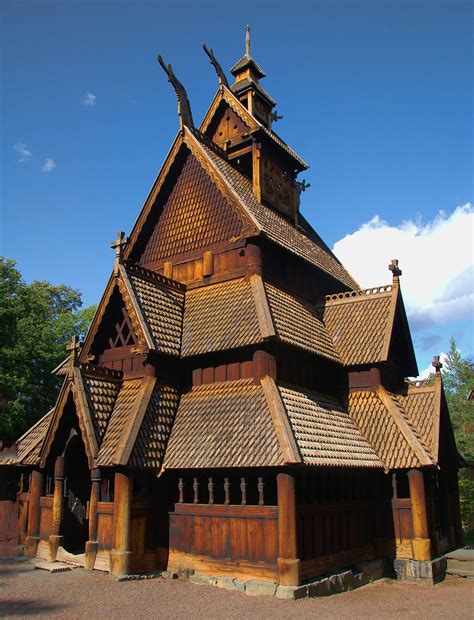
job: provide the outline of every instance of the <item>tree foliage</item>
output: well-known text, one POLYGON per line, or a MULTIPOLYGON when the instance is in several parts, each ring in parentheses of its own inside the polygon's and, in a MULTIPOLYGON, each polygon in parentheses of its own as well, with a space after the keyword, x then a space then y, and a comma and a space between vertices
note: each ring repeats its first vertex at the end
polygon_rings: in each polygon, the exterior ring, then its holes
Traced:
MULTIPOLYGON (((474 365, 470 360, 463 358, 455 343, 451 338, 450 349, 444 364, 443 375, 443 383, 457 444, 458 450, 468 463, 474 464, 474 402, 468 399, 470 393, 474 386, 474 365)), ((474 529, 474 481, 471 477, 474 471, 469 468, 464 468, 460 470, 459 480, 461 505, 464 528, 474 529)))
POLYGON ((14 440, 48 411, 53 405, 62 379, 50 374, 66 355, 65 345, 74 334, 84 336, 95 310, 94 306, 82 309, 82 301, 80 292, 64 285, 53 285, 46 281, 35 281, 29 284, 24 281, 13 260, 0 257, 0 388, 3 406, 0 412, 0 439, 14 440))

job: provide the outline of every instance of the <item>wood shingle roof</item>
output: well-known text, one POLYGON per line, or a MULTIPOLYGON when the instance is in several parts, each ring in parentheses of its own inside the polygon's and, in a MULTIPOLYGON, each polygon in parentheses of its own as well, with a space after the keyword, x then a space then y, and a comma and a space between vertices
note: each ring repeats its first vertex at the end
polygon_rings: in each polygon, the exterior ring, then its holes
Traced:
POLYGON ((254 384, 251 379, 229 382, 217 383, 196 387, 182 396, 167 448, 165 460, 165 468, 203 468, 273 466, 285 464, 262 387, 254 384))
POLYGON ((360 365, 384 361, 387 359, 396 300, 395 293, 390 285, 379 289, 371 289, 344 294, 328 296, 322 310, 323 321, 332 338, 333 343, 345 365, 360 365))
POLYGON ((366 467, 382 467, 382 463, 374 450, 339 402, 334 398, 311 391, 292 387, 278 386, 304 463, 308 465, 366 467))
POLYGON ((349 393, 348 407, 349 414, 371 445, 387 469, 394 469, 427 466, 435 464, 432 456, 425 445, 416 428, 412 425, 408 416, 395 396, 380 386, 375 390, 356 390, 349 393))

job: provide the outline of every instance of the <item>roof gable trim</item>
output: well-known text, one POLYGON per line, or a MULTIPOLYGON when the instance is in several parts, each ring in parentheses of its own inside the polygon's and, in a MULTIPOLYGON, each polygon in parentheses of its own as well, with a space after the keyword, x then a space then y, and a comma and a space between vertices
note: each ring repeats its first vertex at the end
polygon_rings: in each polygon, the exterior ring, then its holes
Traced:
POLYGON ((266 375, 261 381, 261 383, 269 411, 271 415, 272 421, 285 463, 290 464, 298 464, 303 462, 288 419, 287 413, 285 408, 279 391, 273 379, 266 375))

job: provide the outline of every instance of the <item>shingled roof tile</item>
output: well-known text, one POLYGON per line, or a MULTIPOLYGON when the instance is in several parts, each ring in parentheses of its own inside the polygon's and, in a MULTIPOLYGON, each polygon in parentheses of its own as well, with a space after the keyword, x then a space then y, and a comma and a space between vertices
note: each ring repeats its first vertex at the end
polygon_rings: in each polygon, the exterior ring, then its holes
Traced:
POLYGON ((147 278, 147 270, 141 269, 133 269, 129 267, 126 272, 141 309, 156 350, 158 352, 175 356, 179 356, 181 347, 181 335, 184 307, 184 291, 179 289, 161 284, 151 271, 147 278))
POLYGON ((254 196, 252 184, 246 177, 221 156, 217 153, 217 149, 210 148, 202 139, 199 143, 207 156, 241 200, 243 205, 257 222, 263 232, 269 239, 334 277, 350 289, 357 289, 358 285, 334 255, 323 242, 318 243, 314 238, 310 238, 273 210, 259 203, 254 196))
POLYGON ((339 363, 340 358, 324 325, 312 304, 269 283, 264 283, 272 315, 276 326, 277 334, 283 341, 339 363))
POLYGON ((196 387, 182 396, 166 452, 165 461, 165 468, 200 468, 265 466, 282 465, 284 461, 262 387, 254 384, 250 379, 238 381, 211 384, 196 387))
POLYGON ((386 361, 386 340, 389 334, 393 320, 394 305, 393 298, 396 293, 390 285, 380 288, 337 295, 328 296, 322 310, 323 321, 344 364, 349 365, 365 364, 386 361))
POLYGON ((294 435, 305 464, 310 465, 357 467, 382 467, 382 463, 368 441, 361 433, 359 429, 338 401, 333 398, 304 389, 278 386, 294 433, 294 435))
POLYGON ((159 470, 162 464, 171 429, 177 410, 179 399, 178 389, 156 383, 133 448, 131 452, 128 464, 133 467, 150 467, 159 470))
POLYGON ((390 469, 417 467, 435 464, 421 437, 411 423, 408 416, 395 395, 380 387, 376 390, 358 390, 349 392, 349 414, 372 446, 386 467, 390 469))
POLYGON ((182 344, 182 356, 196 355, 213 351, 230 349, 257 343, 262 340, 250 283, 243 279, 238 279, 186 291, 182 344))

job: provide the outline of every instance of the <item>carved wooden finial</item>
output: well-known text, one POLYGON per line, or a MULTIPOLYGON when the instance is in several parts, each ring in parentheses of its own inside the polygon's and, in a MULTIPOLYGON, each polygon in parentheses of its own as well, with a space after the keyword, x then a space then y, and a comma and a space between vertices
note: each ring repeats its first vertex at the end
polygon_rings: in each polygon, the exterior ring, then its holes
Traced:
POLYGON ((69 375, 71 376, 74 368, 78 366, 78 359, 80 348, 80 339, 75 335, 71 337, 71 341, 66 346, 66 350, 70 353, 69 366, 69 375))
POLYGON ((398 267, 399 263, 398 259, 392 259, 391 263, 388 265, 388 269, 392 272, 393 280, 397 282, 399 278, 402 274, 402 270, 398 267))
POLYGON ((246 27, 245 47, 245 53, 246 57, 250 57, 250 27, 248 24, 246 27))
POLYGON ((214 53, 212 48, 207 48, 206 44, 202 42, 201 46, 209 58, 212 65, 213 65, 219 80, 219 84, 225 86, 229 89, 229 84, 226 76, 221 66, 215 57, 214 53))
POLYGON ((436 373, 440 373, 441 369, 443 366, 443 365, 440 361, 440 356, 434 356, 433 359, 432 365, 434 368, 436 373))
POLYGON ((123 263, 123 258, 124 250, 128 242, 128 239, 123 231, 119 231, 117 234, 117 239, 109 245, 111 248, 115 249, 115 253, 114 274, 117 275, 118 273, 118 266, 123 263))
POLYGON ((170 64, 166 65, 161 55, 157 55, 157 60, 167 75, 168 77, 168 81, 173 85, 178 102, 178 113, 180 120, 180 129, 183 129, 183 125, 191 129, 195 129, 190 105, 186 90, 180 81, 179 81, 174 73, 170 64))

